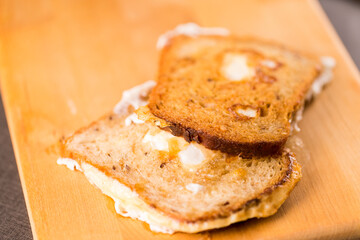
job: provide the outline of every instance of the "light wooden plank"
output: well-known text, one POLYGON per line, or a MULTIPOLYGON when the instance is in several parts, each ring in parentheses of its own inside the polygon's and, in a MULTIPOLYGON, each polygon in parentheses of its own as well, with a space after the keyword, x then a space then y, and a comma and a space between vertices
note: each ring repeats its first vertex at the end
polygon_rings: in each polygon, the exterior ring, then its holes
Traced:
POLYGON ((0 70, 2 94, 16 157, 34 236, 40 239, 202 239, 267 239, 342 238, 360 236, 360 105, 359 73, 316 1, 299 0, 193 1, 167 1, 163 0, 147 1, 62 1, 58 0, 12 1, 1 0, 0 5, 0 70), (200 234, 176 234, 172 236, 152 233, 144 223, 116 215, 111 201, 88 183, 80 173, 74 173, 56 165, 57 154, 53 150, 53 144, 61 137, 88 123, 109 111, 119 99, 123 90, 155 77, 157 65, 157 54, 155 46, 158 35, 178 24, 193 21, 205 26, 219 26, 228 28, 236 34, 258 36, 279 41, 293 48, 320 56, 327 55, 335 57, 338 63, 333 82, 311 107, 306 111, 300 133, 310 157, 299 156, 303 169, 303 178, 288 200, 276 215, 266 219, 252 220, 223 229, 200 234))

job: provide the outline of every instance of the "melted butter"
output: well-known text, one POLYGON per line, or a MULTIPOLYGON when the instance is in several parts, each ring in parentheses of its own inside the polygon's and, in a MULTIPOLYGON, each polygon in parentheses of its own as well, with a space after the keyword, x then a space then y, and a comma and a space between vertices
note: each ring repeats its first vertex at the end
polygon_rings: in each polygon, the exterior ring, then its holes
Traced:
POLYGON ((225 159, 226 163, 231 163, 233 161, 239 160, 239 157, 238 156, 234 156, 228 155, 225 159))
POLYGON ((242 179, 246 177, 247 173, 247 172, 246 170, 242 168, 239 168, 235 170, 231 173, 236 177, 242 179))
POLYGON ((200 148, 196 144, 192 143, 191 143, 178 154, 180 159, 180 160, 184 166, 188 167, 190 171, 193 171, 201 165, 206 158, 206 157, 200 148))
POLYGON ((292 135, 288 140, 285 146, 285 147, 290 149, 295 155, 296 158, 303 167, 309 160, 310 162, 311 157, 310 153, 302 139, 297 135, 292 135))
POLYGON ((137 182, 134 186, 135 192, 138 192, 136 193, 140 194, 145 191, 145 189, 144 184, 138 183, 137 182))
POLYGON ((253 67, 251 67, 248 59, 246 55, 228 53, 228 54, 225 55, 223 62, 223 66, 221 70, 223 75, 229 80, 234 81, 242 81, 246 79, 250 79, 251 77, 255 76, 255 71, 253 67))
POLYGON ((178 157, 178 153, 181 151, 179 142, 176 138, 172 138, 168 140, 169 152, 169 157, 171 159, 169 160, 174 159, 178 157))

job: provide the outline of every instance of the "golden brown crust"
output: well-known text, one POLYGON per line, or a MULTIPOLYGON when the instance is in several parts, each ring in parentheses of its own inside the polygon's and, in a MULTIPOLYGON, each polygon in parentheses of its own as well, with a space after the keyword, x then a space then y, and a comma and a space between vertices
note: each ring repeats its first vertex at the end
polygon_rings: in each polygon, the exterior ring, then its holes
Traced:
POLYGON ((172 123, 171 124, 169 120, 170 126, 161 129, 163 129, 172 133, 173 135, 182 137, 189 142, 193 141, 203 145, 208 148, 214 150, 219 150, 226 153, 233 155, 239 155, 239 154, 243 157, 259 156, 263 156, 277 154, 285 144, 287 139, 282 139, 277 141, 269 142, 260 141, 253 143, 245 143, 233 141, 216 136, 208 133, 201 130, 196 130, 189 128, 184 127, 179 124, 172 123))
POLYGON ((150 95, 149 108, 154 115, 171 123, 170 129, 175 135, 184 137, 190 140, 199 142, 209 148, 232 154, 257 155, 273 154, 280 151, 290 134, 290 121, 292 113, 301 107, 306 93, 319 72, 318 63, 278 44, 251 38, 245 38, 213 36, 205 36, 194 38, 179 36, 170 40, 170 44, 165 47, 161 53, 158 76, 158 83, 150 95), (220 74, 219 67, 223 55, 229 52, 246 54, 255 68, 256 75, 252 79, 239 82, 228 81, 220 74), (261 112, 254 118, 236 116, 232 108, 233 105, 242 106, 252 106, 261 112), (204 41, 198 45, 211 45, 198 52, 191 50, 184 50, 188 45, 195 44, 198 41, 204 41), (276 63, 274 68, 259 66, 260 62, 265 59, 276 63))

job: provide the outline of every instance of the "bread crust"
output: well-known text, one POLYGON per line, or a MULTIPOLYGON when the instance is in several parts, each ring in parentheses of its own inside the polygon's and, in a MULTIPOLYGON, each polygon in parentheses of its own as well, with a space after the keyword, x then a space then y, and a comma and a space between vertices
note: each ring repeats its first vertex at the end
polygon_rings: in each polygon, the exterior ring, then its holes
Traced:
POLYGON ((205 146, 206 147, 213 150, 219 150, 226 153, 233 155, 240 155, 245 158, 255 156, 260 156, 273 155, 279 153, 286 142, 287 138, 285 138, 275 141, 270 142, 260 141, 252 143, 240 142, 233 141, 219 137, 220 136, 213 135, 201 130, 196 130, 191 128, 187 128, 178 123, 178 124, 172 122, 164 118, 168 123, 170 125, 161 129, 171 132, 175 136, 183 137, 188 142, 194 141, 205 146))

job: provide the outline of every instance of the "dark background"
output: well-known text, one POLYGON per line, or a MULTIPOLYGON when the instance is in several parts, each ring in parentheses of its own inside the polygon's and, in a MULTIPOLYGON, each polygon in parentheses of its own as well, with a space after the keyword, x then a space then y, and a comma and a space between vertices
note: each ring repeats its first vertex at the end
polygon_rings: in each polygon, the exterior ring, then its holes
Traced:
MULTIPOLYGON (((21 239, 32 239, 32 235, 29 220, 26 209, 23 193, 21 187, 17 168, 9 133, 2 103, 0 100, 0 239, 6 240, 21 239)), ((320 2, 354 61, 359 69, 360 67, 360 1, 352 0, 320 0, 320 2)))

